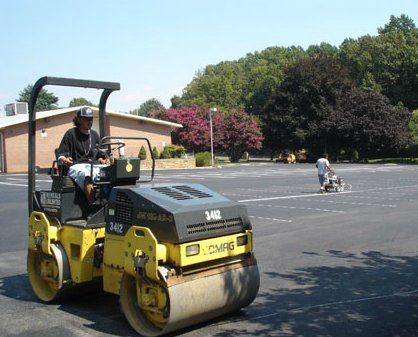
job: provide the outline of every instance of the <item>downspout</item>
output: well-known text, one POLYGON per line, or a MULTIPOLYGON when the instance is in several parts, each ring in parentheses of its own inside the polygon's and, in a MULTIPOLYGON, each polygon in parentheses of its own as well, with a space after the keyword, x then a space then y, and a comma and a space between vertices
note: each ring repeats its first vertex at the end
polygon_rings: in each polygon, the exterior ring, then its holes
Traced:
POLYGON ((6 172, 5 157, 5 142, 3 130, 1 131, 0 132, 0 154, 1 152, 0 161, 0 173, 4 173, 6 172))

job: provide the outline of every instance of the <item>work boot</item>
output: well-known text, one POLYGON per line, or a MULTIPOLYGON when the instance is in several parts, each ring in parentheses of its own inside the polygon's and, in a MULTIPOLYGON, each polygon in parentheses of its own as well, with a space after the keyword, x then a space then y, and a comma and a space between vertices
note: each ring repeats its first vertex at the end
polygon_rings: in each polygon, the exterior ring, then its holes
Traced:
POLYGON ((94 202, 95 198, 94 192, 94 188, 92 183, 86 183, 85 186, 84 191, 89 204, 91 205, 94 202))

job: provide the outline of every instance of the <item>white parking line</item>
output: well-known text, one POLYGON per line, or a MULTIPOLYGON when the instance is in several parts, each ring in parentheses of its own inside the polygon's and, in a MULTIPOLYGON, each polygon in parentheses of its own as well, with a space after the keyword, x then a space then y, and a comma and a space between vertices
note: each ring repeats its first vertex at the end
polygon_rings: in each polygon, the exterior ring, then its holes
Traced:
POLYGON ((193 175, 184 175, 178 174, 180 175, 158 175, 154 178, 156 179, 163 180, 182 179, 188 179, 201 180, 206 179, 201 176, 193 175))
MULTIPOLYGON (((0 185, 17 186, 23 187, 27 187, 28 185, 29 184, 24 184, 13 182, 0 182, 0 185)), ((52 181, 50 180, 36 180, 36 183, 45 182, 51 183, 50 182, 52 181)), ((27 179, 11 179, 9 180, 18 181, 27 181, 27 179)))
POLYGON ((228 196, 244 197, 257 197, 261 198, 264 196, 260 196, 251 194, 243 194, 227 193, 222 193, 223 195, 228 196))
MULTIPOLYGON (((385 192, 385 195, 392 195, 396 197, 402 197, 406 195, 406 193, 401 191, 397 192, 385 192)), ((380 191, 369 191, 369 193, 374 194, 380 194, 380 191)))
MULTIPOLYGON (((238 200, 238 202, 247 203, 245 202, 264 201, 274 200, 285 199, 292 199, 309 197, 328 196, 332 194, 330 193, 322 193, 324 194, 319 193, 315 193, 315 194, 293 195, 289 196, 271 197, 267 198, 249 199, 243 200, 238 200)), ((350 192, 340 192, 340 194, 343 193, 352 193, 350 192)))
POLYGON ((15 186, 27 187, 29 185, 25 184, 10 183, 4 182, 0 182, 0 185, 4 185, 15 186))
POLYGON ((290 223, 293 221, 291 220, 280 219, 274 218, 263 217, 249 216, 250 218, 254 218, 264 220, 270 220, 282 222, 290 223))
POLYGON ((407 188, 409 189, 418 187, 418 185, 411 185, 407 186, 398 186, 379 188, 372 189, 366 190, 362 190, 342 192, 334 193, 324 193, 304 194, 298 195, 284 196, 264 198, 253 199, 239 200, 236 202, 241 202, 243 203, 257 201, 264 201, 284 199, 290 199, 310 197, 320 197, 335 196, 354 193, 366 193, 372 191, 378 191, 400 189, 407 188))
MULTIPOLYGON (((374 200, 397 201, 404 201, 407 199, 401 198, 384 197, 368 196, 362 196, 350 195, 349 198, 358 199, 367 199, 374 200)), ((390 193, 385 193, 385 195, 388 194, 390 193)))
POLYGON ((256 320, 268 318, 276 316, 289 314, 289 312, 297 312, 299 313, 308 311, 314 309, 330 307, 334 307, 338 305, 342 305, 372 301, 394 298, 395 297, 402 297, 417 296, 418 290, 409 290, 411 291, 398 292, 367 297, 363 297, 338 301, 322 303, 311 305, 304 306, 296 308, 288 308, 274 312, 252 317, 247 318, 243 319, 238 319, 224 322, 216 323, 209 326, 219 326, 231 324, 235 324, 242 321, 247 320, 256 320))
POLYGON ((6 174, 5 173, 5 177, 6 175, 8 176, 27 176, 27 173, 8 173, 6 174))
MULTIPOLYGON (((52 179, 36 179, 36 182, 39 183, 48 183, 52 182, 52 179)), ((7 180, 18 181, 28 181, 28 180, 26 177, 25 179, 21 178, 6 178, 7 180)))
MULTIPOLYGON (((341 204, 355 205, 362 206, 376 206, 383 207, 396 208, 397 206, 398 205, 388 204, 367 203, 349 202, 342 201, 328 200, 319 200, 318 202, 328 203, 341 204)), ((306 199, 306 201, 312 201, 312 199, 306 199)))
POLYGON ((333 210, 317 208, 309 207, 301 207, 291 206, 275 205, 255 204, 250 204, 246 203, 247 206, 266 207, 279 208, 288 209, 307 210, 311 210, 324 212, 337 213, 345 213, 345 211, 339 210, 333 210))

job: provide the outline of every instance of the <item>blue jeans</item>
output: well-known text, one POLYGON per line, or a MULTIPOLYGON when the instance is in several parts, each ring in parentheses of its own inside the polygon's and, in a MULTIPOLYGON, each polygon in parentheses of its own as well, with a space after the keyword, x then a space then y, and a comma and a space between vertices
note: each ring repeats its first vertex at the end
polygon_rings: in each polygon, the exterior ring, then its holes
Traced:
POLYGON ((325 181, 325 175, 318 175, 320 185, 323 186, 325 181))
MULTIPOLYGON (((79 163, 81 164, 76 164, 71 166, 69 169, 68 176, 72 178, 83 191, 84 189, 85 179, 86 177, 90 177, 91 173, 91 164, 87 163, 79 163)), ((93 177, 91 177, 93 182, 96 180, 100 172, 101 168, 102 168, 108 165, 100 164, 96 164, 94 165, 93 166, 93 177)))

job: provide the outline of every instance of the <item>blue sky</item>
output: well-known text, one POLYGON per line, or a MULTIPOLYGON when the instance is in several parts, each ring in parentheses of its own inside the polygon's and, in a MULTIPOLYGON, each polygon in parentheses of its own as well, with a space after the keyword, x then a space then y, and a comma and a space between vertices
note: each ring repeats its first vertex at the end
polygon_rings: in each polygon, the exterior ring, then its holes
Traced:
MULTIPOLYGON (((0 68, 0 113, 5 104, 14 102, 23 88, 44 75, 121 82, 121 91, 111 94, 108 103, 108 108, 119 111, 126 111, 136 108, 147 99, 155 97, 168 107, 172 95, 180 95, 182 90, 193 78, 196 72, 207 65, 226 60, 234 60, 254 51, 260 51, 271 46, 284 46, 299 45, 305 48, 312 44, 327 42, 337 46, 347 37, 356 38, 366 34, 377 35, 377 28, 388 22, 390 15, 406 14, 418 24, 418 0, 352 0, 348 1, 328 0, 296 0, 290 1, 268 0, 200 0, 155 1, 129 0, 112 1, 100 0, 39 0, 4 0, 1 6, 0 31, 1 59, 0 68)), ((45 87, 60 98, 59 105, 66 106, 73 97, 85 97, 98 103, 98 92, 94 90, 45 87)))

